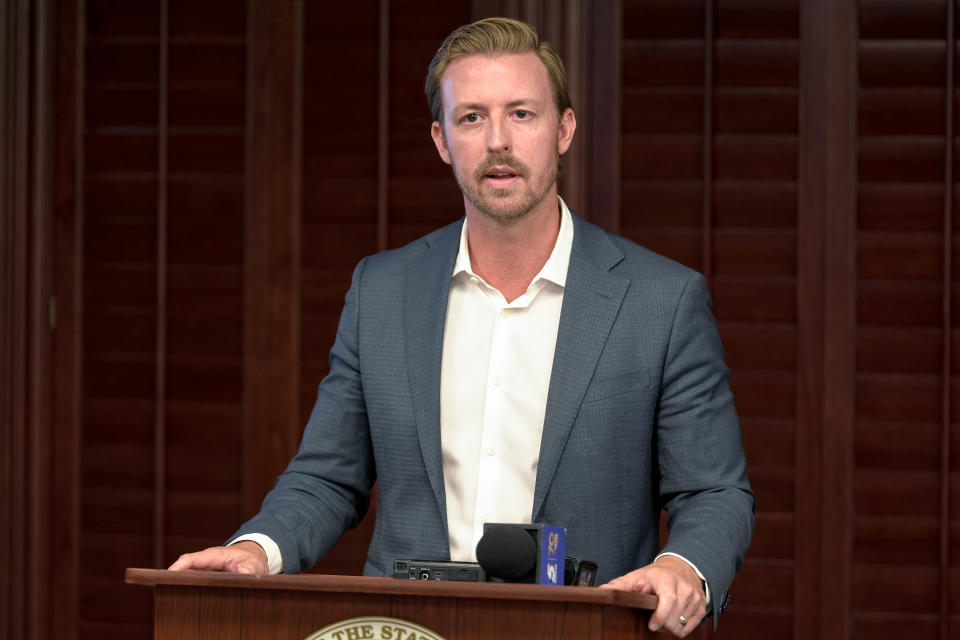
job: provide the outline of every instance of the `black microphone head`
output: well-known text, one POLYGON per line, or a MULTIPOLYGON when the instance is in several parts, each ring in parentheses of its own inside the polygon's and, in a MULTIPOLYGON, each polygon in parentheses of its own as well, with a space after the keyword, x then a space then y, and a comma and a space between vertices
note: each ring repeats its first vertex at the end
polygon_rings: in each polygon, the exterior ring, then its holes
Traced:
POLYGON ((535 568, 538 554, 538 546, 533 534, 522 524, 487 524, 484 533, 477 546, 476 553, 478 562, 488 575, 507 581, 519 581, 530 577, 535 568))

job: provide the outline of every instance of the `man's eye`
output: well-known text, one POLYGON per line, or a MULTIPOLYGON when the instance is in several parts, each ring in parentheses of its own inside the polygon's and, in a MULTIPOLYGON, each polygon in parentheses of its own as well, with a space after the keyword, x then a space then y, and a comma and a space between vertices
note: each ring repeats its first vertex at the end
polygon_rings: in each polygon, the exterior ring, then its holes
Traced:
POLYGON ((469 123, 474 123, 478 121, 480 116, 476 113, 471 113, 464 116, 463 121, 469 123))
POLYGON ((520 119, 526 119, 530 117, 531 115, 529 111, 520 109, 522 110, 516 110, 515 115, 520 119))

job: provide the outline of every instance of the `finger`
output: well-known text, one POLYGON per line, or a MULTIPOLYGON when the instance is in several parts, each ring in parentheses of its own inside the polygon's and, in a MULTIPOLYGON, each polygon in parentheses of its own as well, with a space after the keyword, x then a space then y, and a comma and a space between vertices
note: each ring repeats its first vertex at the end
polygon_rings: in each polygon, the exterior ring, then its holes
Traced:
POLYGON ((637 570, 616 578, 601 586, 601 588, 616 589, 626 591, 645 593, 654 593, 654 588, 646 569, 637 570))
POLYGON ((678 606, 677 596, 675 590, 665 589, 657 589, 658 603, 648 623, 648 628, 652 631, 657 631, 665 628, 675 633, 680 630, 679 618, 681 611, 678 606))
POLYGON ((199 552, 184 554, 168 568, 172 571, 195 570, 227 570, 227 558, 222 548, 214 547, 199 552))

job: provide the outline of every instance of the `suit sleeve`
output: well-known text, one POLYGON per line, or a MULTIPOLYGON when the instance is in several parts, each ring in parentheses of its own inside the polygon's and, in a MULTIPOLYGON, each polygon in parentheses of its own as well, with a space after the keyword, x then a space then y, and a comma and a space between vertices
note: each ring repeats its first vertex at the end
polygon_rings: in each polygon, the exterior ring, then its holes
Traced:
POLYGON ((364 264, 363 260, 355 269, 339 323, 336 340, 330 354, 330 372, 320 384, 316 403, 304 431, 298 452, 264 500, 259 513, 241 527, 231 538, 250 533, 265 534, 277 543, 282 555, 284 573, 296 573, 310 568, 319 558, 333 547, 346 530, 357 525, 368 509, 370 491, 376 477, 359 364, 358 309, 364 264))
POLYGON ((668 515, 669 539, 663 551, 679 554, 698 567, 705 577, 711 590, 714 609, 723 609, 735 573, 740 569, 753 531, 755 499, 748 482, 739 426, 718 330, 704 279, 695 273, 687 282, 678 301, 667 351, 657 416, 657 450, 660 475, 660 496, 668 515))

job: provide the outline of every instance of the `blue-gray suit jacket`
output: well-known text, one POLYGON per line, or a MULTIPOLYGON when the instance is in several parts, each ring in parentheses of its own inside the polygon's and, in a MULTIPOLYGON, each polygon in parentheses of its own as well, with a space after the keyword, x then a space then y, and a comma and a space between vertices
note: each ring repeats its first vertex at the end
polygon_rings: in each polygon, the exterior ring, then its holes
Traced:
MULTIPOLYGON (((752 536, 754 499, 747 478, 739 428, 720 341, 704 279, 697 273, 573 216, 574 236, 545 415, 531 520, 567 527, 567 553, 597 561, 602 582, 649 563, 659 551, 658 525, 661 506, 669 512, 669 540, 663 550, 683 555, 704 573, 716 602, 722 603, 752 536)), ((365 258, 355 269, 330 357, 330 373, 319 386, 318 398, 297 454, 266 498, 260 512, 234 535, 259 531, 278 543, 286 573, 308 569, 365 515, 373 482, 379 483, 376 522, 363 573, 390 576, 394 558, 447 560, 449 553, 440 435, 440 370, 448 293, 463 220, 398 249, 365 258)))

